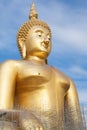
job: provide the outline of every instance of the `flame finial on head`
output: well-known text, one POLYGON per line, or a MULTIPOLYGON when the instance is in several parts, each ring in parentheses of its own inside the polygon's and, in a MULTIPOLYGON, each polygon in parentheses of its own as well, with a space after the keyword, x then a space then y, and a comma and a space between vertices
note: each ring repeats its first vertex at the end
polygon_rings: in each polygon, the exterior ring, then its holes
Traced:
POLYGON ((34 1, 35 0, 33 0, 30 10, 29 19, 36 18, 37 19, 38 18, 38 14, 36 8, 34 1))

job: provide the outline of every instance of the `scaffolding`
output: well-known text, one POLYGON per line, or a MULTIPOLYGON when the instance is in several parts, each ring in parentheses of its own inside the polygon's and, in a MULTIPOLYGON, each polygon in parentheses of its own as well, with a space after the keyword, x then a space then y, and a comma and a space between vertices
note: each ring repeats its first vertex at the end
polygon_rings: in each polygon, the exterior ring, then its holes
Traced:
MULTIPOLYGON (((67 120, 68 121, 64 120, 59 120, 59 116, 57 112, 55 111, 57 110, 48 110, 47 112, 43 112, 36 110, 32 110, 20 109, 4 111, 5 110, 0 110, 0 130, 75 130, 73 126, 74 125, 72 124, 77 125, 77 124, 75 124, 76 121, 80 122, 79 119, 79 115, 78 110, 76 110, 75 111, 72 107, 70 113, 71 117, 73 114, 73 110, 74 112, 76 111, 78 114, 77 113, 77 118, 75 118, 74 123, 69 120, 70 117, 68 112, 68 115, 66 110, 65 113, 64 113, 67 120), (61 122, 60 124, 61 121, 63 125, 60 126, 61 122)), ((79 129, 80 130, 87 130, 87 107, 81 106, 83 122, 83 126, 81 127, 82 128, 78 127, 79 129)), ((78 124, 79 125, 81 123, 78 124)), ((78 130, 77 128, 76 130, 78 130)))

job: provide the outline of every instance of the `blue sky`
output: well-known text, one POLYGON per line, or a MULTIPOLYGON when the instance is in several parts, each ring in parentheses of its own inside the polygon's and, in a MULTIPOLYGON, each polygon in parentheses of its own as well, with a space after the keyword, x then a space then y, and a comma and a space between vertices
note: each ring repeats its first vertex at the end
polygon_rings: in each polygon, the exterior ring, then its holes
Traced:
MULTIPOLYGON (((67 75, 73 79, 77 87, 78 92, 80 100, 81 103, 87 101, 87 50, 87 0, 48 0, 50 1, 44 0, 35 0, 36 6, 38 11, 39 17, 40 20, 44 20, 47 24, 48 23, 52 31, 52 38, 53 48, 50 56, 49 57, 49 64, 53 66, 54 66, 62 71, 67 75)), ((4 61, 4 60, 13 59, 20 59, 20 55, 17 48, 16 40, 16 36, 19 26, 28 20, 29 10, 32 0, 1 0, 0 3, 0 63, 4 61)))

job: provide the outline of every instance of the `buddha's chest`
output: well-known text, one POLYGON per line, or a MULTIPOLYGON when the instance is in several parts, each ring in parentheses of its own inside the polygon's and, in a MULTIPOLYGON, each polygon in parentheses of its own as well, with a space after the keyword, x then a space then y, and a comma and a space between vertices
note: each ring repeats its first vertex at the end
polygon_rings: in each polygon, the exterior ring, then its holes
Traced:
POLYGON ((50 66, 46 65, 40 65, 33 63, 28 64, 30 63, 26 64, 23 64, 25 65, 21 66, 20 70, 18 74, 18 83, 22 84, 23 86, 23 84, 28 85, 26 84, 30 85, 28 84, 33 85, 38 85, 43 84, 50 81, 52 77, 53 73, 50 66))

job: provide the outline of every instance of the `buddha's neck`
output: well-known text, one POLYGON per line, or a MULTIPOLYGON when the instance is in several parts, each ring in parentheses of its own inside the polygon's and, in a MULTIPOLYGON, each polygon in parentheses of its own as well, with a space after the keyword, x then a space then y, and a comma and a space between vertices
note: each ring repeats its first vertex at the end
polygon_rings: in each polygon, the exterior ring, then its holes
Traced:
POLYGON ((42 59, 38 57, 34 56, 28 56, 26 59, 26 60, 38 63, 39 64, 44 64, 45 63, 45 59, 42 59))

